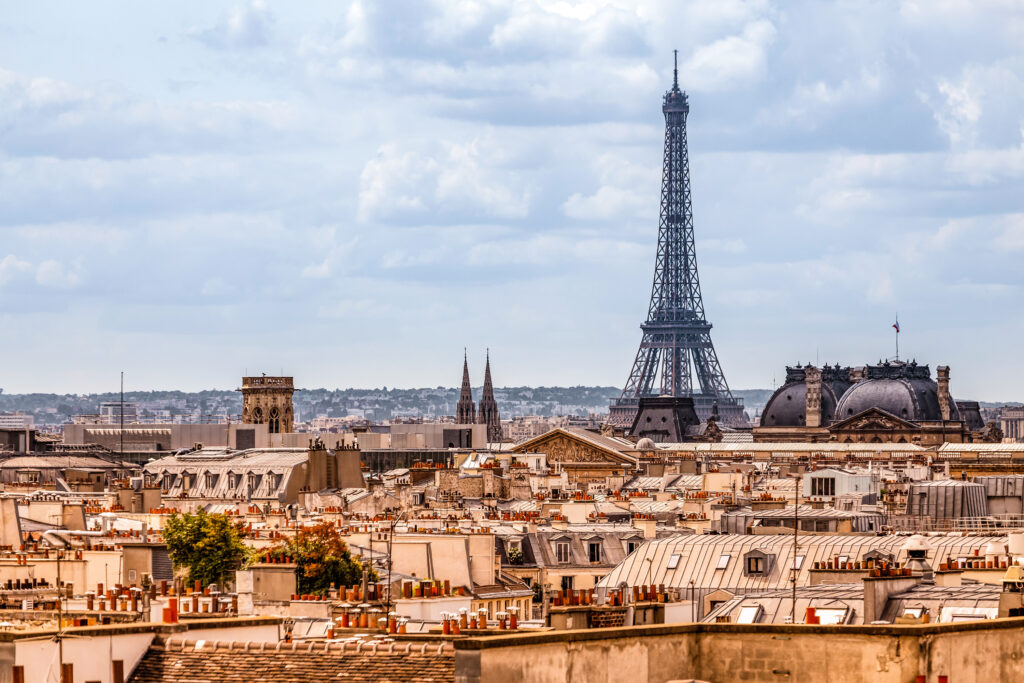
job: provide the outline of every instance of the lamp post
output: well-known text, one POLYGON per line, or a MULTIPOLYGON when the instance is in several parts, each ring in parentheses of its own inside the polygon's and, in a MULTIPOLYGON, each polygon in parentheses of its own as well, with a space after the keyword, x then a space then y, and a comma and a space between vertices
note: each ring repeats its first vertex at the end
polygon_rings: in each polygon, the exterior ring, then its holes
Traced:
POLYGON ((797 552, 799 547, 798 543, 799 525, 799 509, 800 489, 802 482, 802 474, 795 475, 794 522, 793 548, 792 552, 793 558, 793 564, 791 577, 792 585, 792 594, 791 623, 796 625, 797 580, 798 564, 797 552))

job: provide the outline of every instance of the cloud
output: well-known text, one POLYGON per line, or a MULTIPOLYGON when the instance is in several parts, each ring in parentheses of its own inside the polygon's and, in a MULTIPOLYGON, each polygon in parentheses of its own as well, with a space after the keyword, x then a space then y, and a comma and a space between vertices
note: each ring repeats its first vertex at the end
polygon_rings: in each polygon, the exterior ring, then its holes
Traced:
POLYGON ((522 219, 528 214, 531 190, 517 172, 501 165, 507 151, 491 140, 475 138, 464 142, 445 141, 428 145, 415 144, 410 148, 400 143, 390 143, 380 146, 374 158, 367 162, 360 176, 359 217, 364 223, 373 220, 435 222, 441 217, 456 217, 464 221, 487 219, 522 219))
POLYGON ((444 383, 436 358, 468 344, 513 346, 523 358, 501 369, 518 383, 622 382, 646 308, 657 229, 663 136, 661 97, 672 81, 672 49, 679 48, 681 86, 690 93, 689 142, 698 261, 716 344, 732 386, 763 386, 781 363, 820 341, 862 361, 877 340, 860 332, 899 309, 920 318, 907 328, 927 330, 928 354, 958 367, 958 377, 977 377, 977 395, 1012 394, 1024 363, 1012 361, 1020 324, 1004 315, 1022 287, 1024 127, 1024 18, 1014 2, 861 3, 753 0, 429 1, 401 4, 360 1, 293 6, 234 1, 202 12, 98 9, 54 14, 29 3, 2 29, 12 57, 0 72, 0 339, 27 362, 5 374, 5 389, 91 388, 112 370, 104 360, 112 343, 124 344, 124 358, 150 373, 145 383, 200 387, 224 382, 225 356, 244 366, 264 363, 330 385, 444 383), (991 322, 992 354, 952 341, 962 322, 950 309, 991 322), (264 319, 270 309, 277 324, 237 336, 249 321, 264 319), (383 355, 401 359, 386 367, 349 360, 383 355), (153 355, 181 358, 181 367, 152 367, 153 355), (339 321, 349 330, 341 354, 333 347, 339 321), (403 339, 429 337, 412 358, 403 339), (74 348, 62 341, 68 324, 79 332, 74 348), (758 329, 758 354, 750 354, 750 329, 758 329), (985 357, 1012 359, 994 372, 985 357), (54 357, 83 370, 72 378, 54 357), (551 330, 540 342, 528 330, 551 330), (296 345, 293 329, 310 330, 296 345))
POLYGON ((32 268, 31 264, 18 258, 12 254, 9 254, 0 260, 0 286, 4 285, 20 275, 26 273, 31 272, 32 268))
POLYGON ((774 41, 777 32, 774 25, 769 20, 759 20, 746 24, 741 33, 716 40, 709 44, 698 47, 680 67, 680 77, 687 87, 699 91, 708 91, 738 88, 764 75, 767 65, 767 50, 774 41))
POLYGON ((45 260, 36 265, 10 254, 0 260, 0 287, 29 276, 37 284, 45 288, 66 290, 76 288, 81 282, 81 278, 76 269, 69 269, 64 265, 53 259, 45 260))
POLYGON ((265 3, 259 0, 233 6, 223 18, 214 26, 204 29, 193 28, 188 31, 188 35, 200 41, 208 47, 218 49, 250 49, 268 45, 275 21, 274 17, 269 11, 265 3))

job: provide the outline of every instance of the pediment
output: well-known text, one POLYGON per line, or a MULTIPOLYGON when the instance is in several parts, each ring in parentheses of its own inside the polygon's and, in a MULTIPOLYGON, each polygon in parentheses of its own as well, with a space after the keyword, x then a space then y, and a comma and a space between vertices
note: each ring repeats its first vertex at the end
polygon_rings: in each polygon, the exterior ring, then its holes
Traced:
POLYGON ((521 453, 535 452, 546 454, 548 462, 622 465, 635 464, 636 459, 600 441, 601 437, 590 438, 559 428, 515 446, 512 452, 521 453))
POLYGON ((903 419, 876 407, 872 407, 845 419, 834 423, 830 427, 830 431, 897 431, 917 430, 921 429, 917 424, 903 419))

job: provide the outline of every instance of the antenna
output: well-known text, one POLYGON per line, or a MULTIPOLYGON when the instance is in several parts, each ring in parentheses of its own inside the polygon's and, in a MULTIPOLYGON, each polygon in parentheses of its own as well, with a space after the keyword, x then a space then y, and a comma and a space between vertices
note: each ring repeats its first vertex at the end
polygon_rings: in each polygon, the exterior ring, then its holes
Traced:
POLYGON ((674 48, 674 68, 673 89, 678 90, 678 50, 674 48))

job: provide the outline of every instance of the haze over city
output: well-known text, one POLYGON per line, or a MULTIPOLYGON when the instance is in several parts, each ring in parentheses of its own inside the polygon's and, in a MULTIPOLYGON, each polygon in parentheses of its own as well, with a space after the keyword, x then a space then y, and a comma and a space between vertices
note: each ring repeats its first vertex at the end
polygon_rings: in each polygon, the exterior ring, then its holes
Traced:
POLYGON ((1021 49, 1024 21, 1019 3, 785 3, 714 1, 678 3, 311 3, 298 7, 260 3, 20 3, 0 18, 0 340, 9 358, 1 384, 7 393, 107 391, 125 369, 133 389, 232 387, 246 371, 294 374, 298 386, 452 386, 466 346, 476 377, 490 346, 497 385, 623 385, 649 297, 657 224, 664 119, 656 106, 672 76, 672 49, 679 49, 679 79, 690 98, 689 136, 698 260, 707 311, 722 366, 733 388, 772 387, 786 364, 811 361, 863 364, 894 355, 893 321, 900 316, 902 356, 951 366, 959 398, 1019 400, 1021 261, 1024 239, 1021 49))

